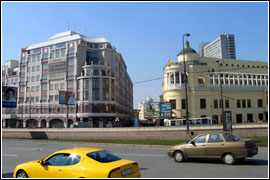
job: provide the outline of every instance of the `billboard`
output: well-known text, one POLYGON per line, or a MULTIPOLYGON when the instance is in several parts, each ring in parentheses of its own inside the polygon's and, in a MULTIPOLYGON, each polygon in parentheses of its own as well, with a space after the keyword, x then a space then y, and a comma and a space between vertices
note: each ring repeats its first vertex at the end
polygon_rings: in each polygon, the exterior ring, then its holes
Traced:
POLYGON ((71 105, 75 105, 75 96, 72 92, 64 91, 59 91, 59 104, 71 105))
POLYGON ((14 87, 2 86, 2 107, 7 108, 16 108, 17 106, 17 87, 14 87))
POLYGON ((160 103, 158 102, 152 102, 150 103, 146 103, 145 111, 144 114, 145 112, 145 117, 150 118, 159 118, 160 114, 160 103))
POLYGON ((169 118, 169 120, 172 116, 172 107, 170 102, 160 102, 160 118, 169 118))

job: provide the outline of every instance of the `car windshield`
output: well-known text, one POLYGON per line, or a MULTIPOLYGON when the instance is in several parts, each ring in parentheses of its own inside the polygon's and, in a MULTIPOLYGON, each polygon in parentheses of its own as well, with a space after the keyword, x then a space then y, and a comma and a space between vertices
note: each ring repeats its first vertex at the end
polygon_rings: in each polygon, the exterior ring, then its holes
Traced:
MULTIPOLYGON (((232 140, 233 141, 240 141, 243 139, 241 137, 233 133, 224 133, 224 137, 225 136, 232 140)), ((226 137, 226 139, 227 139, 227 138, 226 137)))
POLYGON ((116 161, 122 159, 120 158, 119 157, 115 155, 110 152, 106 151, 97 151, 95 152, 94 152, 87 154, 87 156, 97 161, 102 163, 106 163, 116 161))

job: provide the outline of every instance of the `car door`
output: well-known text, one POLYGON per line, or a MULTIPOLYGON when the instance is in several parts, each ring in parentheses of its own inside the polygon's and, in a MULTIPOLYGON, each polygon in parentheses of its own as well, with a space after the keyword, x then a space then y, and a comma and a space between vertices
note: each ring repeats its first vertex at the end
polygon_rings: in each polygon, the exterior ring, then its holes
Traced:
POLYGON ((200 136, 199 136, 193 139, 191 142, 194 142, 194 144, 190 143, 187 145, 186 150, 186 155, 189 157, 195 158, 204 157, 206 156, 206 152, 205 148, 206 144, 206 139, 207 135, 202 135, 200 136))
POLYGON ((68 156, 68 161, 65 168, 63 170, 64 174, 64 178, 73 178, 84 177, 84 174, 82 173, 85 169, 86 168, 82 166, 80 162, 81 162, 81 157, 79 155, 71 153, 69 157, 68 156))
POLYGON ((225 143, 223 137, 222 138, 221 134, 210 134, 208 140, 208 142, 206 144, 206 154, 208 158, 219 158, 223 155, 225 147, 224 144, 225 143))
POLYGON ((35 170, 35 174, 34 177, 41 178, 63 178, 64 176, 64 170, 66 166, 68 160, 69 154, 65 153, 60 153, 52 156, 47 159, 45 159, 43 165, 41 162, 35 170))

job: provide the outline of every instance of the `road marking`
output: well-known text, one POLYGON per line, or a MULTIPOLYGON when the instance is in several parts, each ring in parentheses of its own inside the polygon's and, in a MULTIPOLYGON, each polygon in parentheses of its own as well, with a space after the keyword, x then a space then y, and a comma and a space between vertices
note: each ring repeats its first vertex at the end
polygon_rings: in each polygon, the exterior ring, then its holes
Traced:
POLYGON ((149 157, 163 157, 166 155, 157 155, 143 154, 115 154, 117 155, 121 156, 119 155, 124 156, 124 155, 131 156, 136 156, 149 157))
POLYGON ((9 149, 22 150, 36 150, 41 151, 45 149, 32 148, 9 148, 9 149))
POLYGON ((19 155, 6 154, 2 154, 3 156, 16 157, 19 155))

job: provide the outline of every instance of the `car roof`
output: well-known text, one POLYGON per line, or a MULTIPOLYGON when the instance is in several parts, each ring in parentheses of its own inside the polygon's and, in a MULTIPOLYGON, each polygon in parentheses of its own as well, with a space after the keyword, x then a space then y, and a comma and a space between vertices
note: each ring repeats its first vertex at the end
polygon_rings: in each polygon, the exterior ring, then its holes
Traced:
POLYGON ((75 147, 77 148, 72 148, 61 150, 55 152, 54 154, 57 153, 73 153, 83 155, 85 155, 92 152, 99 151, 103 151, 104 149, 95 148, 87 147, 75 147))

